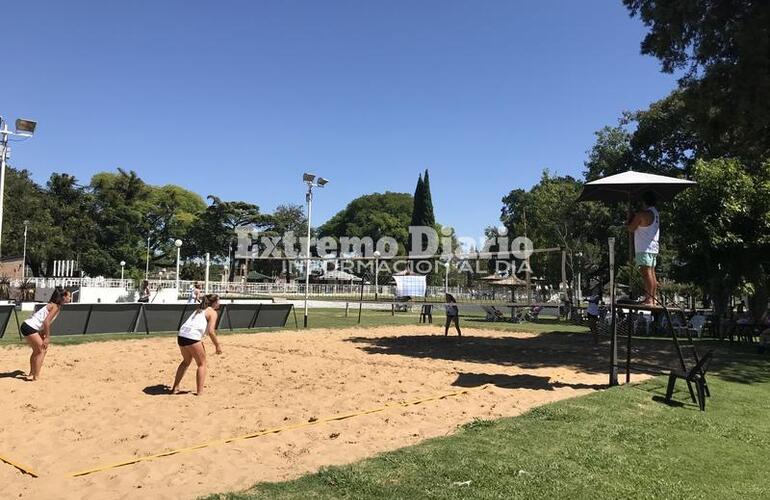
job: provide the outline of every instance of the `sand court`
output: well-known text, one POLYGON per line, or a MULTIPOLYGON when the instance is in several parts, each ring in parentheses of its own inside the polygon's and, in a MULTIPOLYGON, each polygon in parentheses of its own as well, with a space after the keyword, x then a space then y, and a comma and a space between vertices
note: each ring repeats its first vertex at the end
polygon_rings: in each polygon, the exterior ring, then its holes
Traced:
POLYGON ((209 372, 204 396, 194 397, 194 364, 180 387, 189 394, 167 395, 180 355, 173 336, 51 347, 39 382, 29 383, 17 377, 14 370, 27 370, 29 351, 25 346, 0 349, 0 404, 4 420, 0 430, 0 456, 29 468, 40 477, 25 475, 9 464, 0 463, 0 478, 7 498, 193 498, 203 494, 245 489, 256 482, 285 480, 331 465, 342 464, 455 432, 458 426, 470 421, 516 415, 535 406, 597 390, 606 383, 606 347, 596 346, 586 334, 529 334, 466 328, 463 340, 440 335, 437 326, 391 327, 227 335, 221 337, 224 355, 216 356, 208 342, 209 372), (132 464, 114 468, 104 466, 137 460, 132 464), (156 455, 179 450, 168 457, 156 455))

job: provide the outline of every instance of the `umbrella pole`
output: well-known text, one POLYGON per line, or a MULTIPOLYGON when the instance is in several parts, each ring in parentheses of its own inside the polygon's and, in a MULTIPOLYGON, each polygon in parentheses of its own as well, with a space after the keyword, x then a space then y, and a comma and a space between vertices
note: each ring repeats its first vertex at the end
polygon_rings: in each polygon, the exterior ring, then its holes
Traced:
POLYGON ((610 291, 610 313, 611 317, 610 336, 610 359, 609 382, 609 386, 618 386, 617 343, 617 323, 615 307, 616 298, 615 295, 614 256, 614 250, 615 238, 611 236, 608 240, 609 252, 610 291))
MULTIPOLYGON (((634 252, 634 234, 628 231, 629 253, 628 251, 629 265, 634 263, 635 250, 634 252)), ((628 205, 629 221, 633 214, 633 211, 630 191, 628 194, 628 205)))

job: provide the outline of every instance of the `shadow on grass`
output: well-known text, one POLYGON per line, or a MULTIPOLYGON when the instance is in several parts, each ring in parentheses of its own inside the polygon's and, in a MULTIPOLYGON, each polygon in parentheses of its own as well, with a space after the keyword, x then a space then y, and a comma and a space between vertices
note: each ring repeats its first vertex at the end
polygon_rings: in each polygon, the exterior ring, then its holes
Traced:
POLYGON ((500 388, 511 389, 518 389, 523 388, 537 390, 546 390, 550 391, 557 388, 568 387, 575 389, 592 389, 596 390, 608 387, 602 384, 590 384, 557 382, 551 382, 550 377, 525 374, 508 375, 504 374, 466 373, 459 373, 457 379, 452 385, 462 387, 477 387, 487 384, 491 384, 500 388))

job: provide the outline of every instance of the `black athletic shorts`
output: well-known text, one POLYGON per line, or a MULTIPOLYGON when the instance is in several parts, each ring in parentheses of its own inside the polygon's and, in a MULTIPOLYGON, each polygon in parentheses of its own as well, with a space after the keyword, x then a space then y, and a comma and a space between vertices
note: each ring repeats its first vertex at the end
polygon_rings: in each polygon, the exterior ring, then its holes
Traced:
POLYGON ((188 346, 193 345, 199 342, 201 342, 201 340, 196 340, 178 336, 177 338, 177 342, 179 346, 188 346))
POLYGON ((34 334, 39 332, 25 322, 21 324, 20 331, 21 333, 24 337, 34 334))

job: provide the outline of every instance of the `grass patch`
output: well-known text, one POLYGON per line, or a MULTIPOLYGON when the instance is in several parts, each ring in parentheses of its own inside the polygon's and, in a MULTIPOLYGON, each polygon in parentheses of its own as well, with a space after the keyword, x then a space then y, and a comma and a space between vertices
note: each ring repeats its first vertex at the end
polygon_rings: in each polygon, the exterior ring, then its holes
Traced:
POLYGON ((765 470, 770 458, 770 360, 739 349, 731 352, 732 362, 715 367, 709 381, 714 396, 708 401, 707 412, 700 412, 688 399, 685 386, 680 382, 675 398, 683 404, 671 406, 659 402, 665 391, 665 379, 656 378, 637 385, 620 387, 539 407, 518 417, 492 421, 476 420, 459 427, 456 435, 432 440, 346 466, 328 468, 290 482, 259 484, 245 492, 215 495, 208 498, 235 499, 445 498, 449 499, 576 498, 769 498, 770 490, 765 470))

